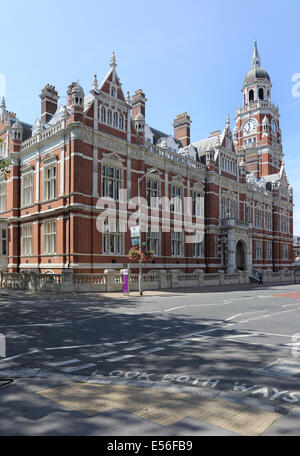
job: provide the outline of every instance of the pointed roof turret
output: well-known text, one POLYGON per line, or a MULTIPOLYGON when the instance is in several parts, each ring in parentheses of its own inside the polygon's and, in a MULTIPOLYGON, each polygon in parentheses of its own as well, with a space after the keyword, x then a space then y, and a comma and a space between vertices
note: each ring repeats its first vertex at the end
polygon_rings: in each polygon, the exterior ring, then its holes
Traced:
POLYGON ((92 86, 92 90, 97 91, 98 91, 98 83, 97 76, 95 73, 93 80, 92 86))
POLYGON ((252 66, 250 70, 248 72, 244 80, 244 86, 249 83, 251 83, 256 80, 259 79, 265 79, 270 82, 271 82, 270 76, 269 76, 268 72, 261 67, 261 58, 259 53, 258 51, 257 42, 255 39, 254 43, 254 47, 253 54, 251 62, 252 62, 252 66))
POLYGON ((228 112, 226 119, 225 130, 229 130, 230 128, 230 117, 228 112))
POLYGON ((261 65, 261 59, 258 50, 257 46, 257 42, 255 38, 254 45, 254 49, 252 59, 252 68, 260 67, 261 65))
POLYGON ((114 69, 117 67, 116 59, 115 57, 115 53, 113 50, 112 54, 110 66, 114 69))
POLYGON ((6 106, 5 97, 4 96, 2 97, 1 106, 2 110, 5 110, 6 106))

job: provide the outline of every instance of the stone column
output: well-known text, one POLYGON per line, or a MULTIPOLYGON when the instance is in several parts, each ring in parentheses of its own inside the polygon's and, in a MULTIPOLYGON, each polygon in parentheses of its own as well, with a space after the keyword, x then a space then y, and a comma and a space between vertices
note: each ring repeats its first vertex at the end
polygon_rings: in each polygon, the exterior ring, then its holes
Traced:
POLYGON ((116 291, 115 277, 116 271, 112 269, 108 269, 110 270, 105 270, 104 273, 106 277, 106 291, 109 292, 116 291))
POLYGON ((73 270, 69 269, 66 269, 62 271, 62 276, 61 291, 64 292, 72 292, 74 291, 73 276, 73 270))
POLYGON ((225 283, 224 271, 222 270, 220 270, 219 273, 219 283, 220 285, 224 285, 225 283))
POLYGON ((159 271, 160 277, 159 276, 160 285, 160 289, 164 289, 168 288, 167 273, 167 271, 165 270, 161 270, 159 271))
POLYGON ((198 272, 198 286, 199 288, 204 286, 204 271, 202 270, 198 272))
POLYGON ((171 273, 171 288, 178 288, 179 286, 179 281, 178 277, 179 271, 177 270, 172 270, 170 271, 171 273))
POLYGON ((236 266, 236 243, 235 234, 233 230, 228 230, 228 274, 232 274, 235 272, 236 266))

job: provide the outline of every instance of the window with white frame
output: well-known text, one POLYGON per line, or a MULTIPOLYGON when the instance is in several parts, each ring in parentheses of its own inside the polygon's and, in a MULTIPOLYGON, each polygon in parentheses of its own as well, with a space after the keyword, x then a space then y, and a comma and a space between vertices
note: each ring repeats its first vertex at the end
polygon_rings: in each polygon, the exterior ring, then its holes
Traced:
POLYGON ((265 229, 270 230, 272 230, 272 213, 270 212, 266 212, 265 215, 265 229))
POLYGON ((262 258, 262 241, 256 241, 256 258, 257 260, 261 260, 262 258))
POLYGON ((33 202, 33 172, 26 174, 25 173, 22 177, 22 206, 28 206, 32 204, 33 202))
POLYGON ((33 251, 33 225, 24 225, 22 226, 21 243, 22 255, 24 256, 28 256, 32 255, 33 251))
POLYGON ((101 109, 100 115, 100 119, 101 123, 105 123, 106 121, 106 110, 104 106, 102 106, 101 109))
POLYGON ((203 212, 204 206, 204 200, 203 195, 199 192, 194 191, 192 195, 192 215, 198 217, 202 217, 204 216, 203 212))
POLYGON ((184 252, 184 233, 182 232, 177 232, 173 231, 171 232, 172 248, 172 256, 177 257, 182 257, 184 252))
POLYGON ((54 164, 48 165, 44 167, 44 200, 50 200, 56 198, 57 194, 57 167, 56 163, 54 164))
POLYGON ((112 125, 112 112, 111 110, 107 110, 107 123, 108 125, 112 125))
POLYGON ((222 198, 221 203, 221 211, 222 219, 232 219, 236 218, 237 212, 237 203, 229 198, 228 199, 222 198))
POLYGON ((146 182, 146 195, 147 203, 148 207, 152 207, 157 209, 159 208, 160 192, 160 181, 157 179, 147 179, 146 182))
POLYGON ((116 128, 118 128, 118 113, 116 112, 114 112, 113 117, 113 126, 116 128))
POLYGON ((273 257, 272 242, 267 242, 266 247, 266 259, 268 260, 272 260, 273 257))
POLYGON ((193 246, 193 257, 196 258, 203 258, 204 256, 204 243, 202 242, 198 242, 200 243, 194 243, 193 246))
POLYGON ((283 258, 284 260, 288 260, 288 244, 283 244, 282 250, 283 254, 283 258))
POLYGON ((120 225, 119 221, 111 222, 107 219, 104 221, 103 232, 103 253, 109 255, 122 255, 123 253, 124 234, 120 231, 120 225))
POLYGON ((246 221, 249 223, 251 223, 252 218, 251 216, 252 212, 251 207, 252 206, 248 205, 246 207, 246 221))
POLYGON ((119 200, 119 193, 121 186, 121 170, 112 166, 104 165, 102 168, 102 196, 104 197, 111 198, 115 200, 119 200))
POLYGON ((4 142, 0 142, 0 157, 5 157, 3 158, 7 157, 7 143, 5 140, 4 142))
POLYGON ((147 250, 150 251, 154 252, 155 256, 159 256, 160 252, 160 232, 152 232, 150 228, 147 233, 147 250))
POLYGON ((262 210, 257 208, 256 211, 256 213, 255 224, 257 228, 262 228, 262 210))
POLYGON ((286 233, 288 233, 288 217, 284 214, 282 214, 281 217, 281 232, 286 233))
POLYGON ((6 182, 0 184, 0 212, 4 212, 6 209, 6 182))
POLYGON ((124 117, 121 113, 119 116, 119 129, 124 130, 124 117))
POLYGON ((44 254, 48 255, 57 253, 56 252, 56 221, 51 220, 53 221, 48 221, 44 223, 43 228, 43 250, 44 254))
POLYGON ((171 202, 171 212, 179 213, 183 213, 184 204, 183 203, 184 190, 183 187, 179 186, 172 185, 171 190, 171 197, 172 201, 171 202))

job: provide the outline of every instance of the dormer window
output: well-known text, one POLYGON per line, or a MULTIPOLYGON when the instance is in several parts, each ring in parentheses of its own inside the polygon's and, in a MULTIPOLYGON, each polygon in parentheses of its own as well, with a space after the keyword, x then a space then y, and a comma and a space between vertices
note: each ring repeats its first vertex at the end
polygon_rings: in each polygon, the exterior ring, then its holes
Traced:
POLYGON ((115 87, 111 87, 111 96, 115 98, 116 95, 116 91, 115 87))

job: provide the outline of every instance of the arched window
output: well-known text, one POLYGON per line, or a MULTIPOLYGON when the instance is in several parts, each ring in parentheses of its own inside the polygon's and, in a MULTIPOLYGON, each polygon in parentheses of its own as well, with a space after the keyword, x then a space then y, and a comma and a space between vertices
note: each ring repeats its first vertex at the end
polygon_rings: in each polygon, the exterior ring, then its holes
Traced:
POLYGON ((117 128, 118 126, 118 115, 116 111, 113 115, 113 126, 117 128))
POLYGON ((102 105, 101 110, 101 118, 100 118, 102 123, 105 123, 106 121, 106 110, 102 105))
POLYGON ((114 97, 115 97, 116 91, 114 87, 111 87, 111 96, 114 97))
POLYGON ((249 92, 249 101, 250 103, 254 101, 254 91, 252 88, 249 92))
POLYGON ((122 131, 124 128, 124 118, 122 114, 120 114, 119 117, 119 127, 122 131))
POLYGON ((264 92, 263 88, 259 88, 259 100, 264 100, 264 92))
POLYGON ((107 113, 107 121, 108 125, 111 125, 112 123, 112 114, 111 110, 108 110, 107 113))

